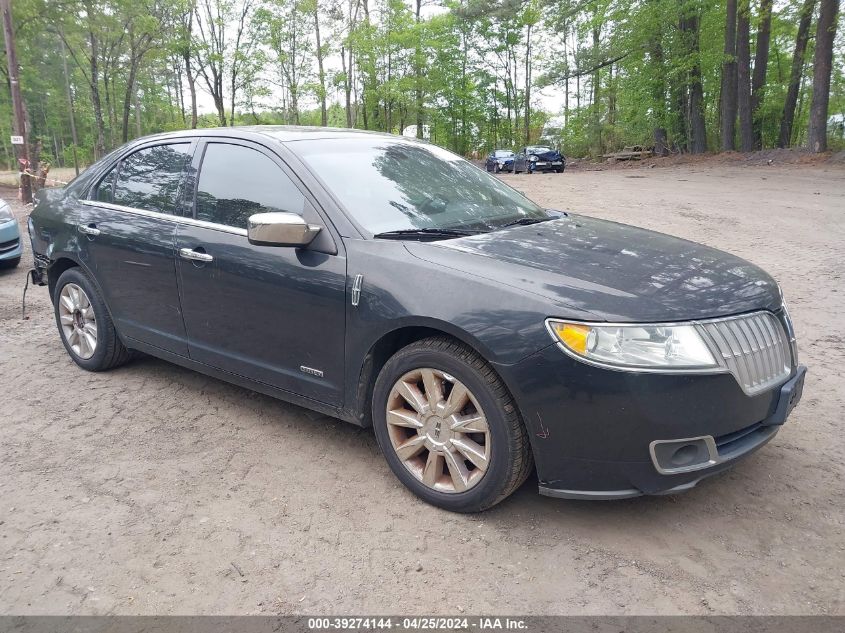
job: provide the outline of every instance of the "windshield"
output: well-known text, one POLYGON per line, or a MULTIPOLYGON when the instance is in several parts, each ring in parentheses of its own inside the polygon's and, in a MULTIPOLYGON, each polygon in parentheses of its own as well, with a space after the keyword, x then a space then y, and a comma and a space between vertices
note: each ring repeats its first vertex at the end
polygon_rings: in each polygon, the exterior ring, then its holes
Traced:
POLYGON ((503 150, 497 150, 493 153, 497 157, 510 157, 514 155, 515 154, 511 151, 503 150))
POLYGON ((289 143, 329 188, 358 223, 373 234, 414 229, 454 229, 470 231, 489 231, 520 220, 542 220, 550 217, 543 209, 495 178, 454 154, 435 146, 401 139, 370 138, 363 136, 356 138, 305 140, 289 143))
POLYGON ((543 153, 553 151, 551 148, 544 146, 531 146, 533 147, 528 147, 526 151, 530 153, 543 153))

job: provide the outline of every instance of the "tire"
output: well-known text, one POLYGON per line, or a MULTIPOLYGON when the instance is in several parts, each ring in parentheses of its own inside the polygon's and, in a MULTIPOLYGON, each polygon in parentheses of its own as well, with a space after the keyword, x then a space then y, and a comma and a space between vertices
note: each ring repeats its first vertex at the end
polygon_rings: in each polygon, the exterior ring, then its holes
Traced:
POLYGON ((21 256, 4 260, 0 260, 0 268, 9 269, 17 267, 21 260, 21 256))
POLYGON ((83 369, 95 372, 108 370, 126 363, 130 358, 130 353, 120 340, 114 327, 110 314, 98 289, 85 272, 75 266, 63 272, 57 281, 53 296, 54 312, 60 337, 65 348, 72 360, 83 369), (91 325, 93 325, 93 351, 91 347, 91 325), (72 330, 76 330, 75 337, 72 330), (68 321, 69 316, 73 322, 68 321))
POLYGON ((501 172, 501 168, 497 165, 495 165, 493 171, 495 174, 499 174, 501 172))
POLYGON ((534 467, 528 436, 512 397, 501 379, 487 362, 471 348, 447 337, 431 337, 414 343, 402 349, 389 359, 378 375, 373 392, 372 417, 377 440, 391 470, 406 487, 423 500, 438 507, 455 512, 478 512, 497 504, 515 491, 525 480, 534 467), (438 409, 432 409, 426 386, 426 377, 439 385, 438 409), (416 382, 419 408, 411 406, 403 394, 416 382), (459 385, 468 391, 466 398, 452 397, 459 385), (467 402, 452 415, 446 415, 448 408, 462 401, 467 402), (462 423, 474 425, 468 430, 455 430, 462 423), (410 442, 411 452, 406 451, 406 442, 410 442), (397 446, 403 450, 403 458, 397 451, 397 446), (430 415, 435 410, 444 415, 430 415), (388 406, 392 422, 388 423, 388 406), (411 454, 419 446, 419 452, 411 454))
POLYGON ((565 170, 565 167, 561 167, 561 168, 556 169, 556 173, 563 174, 565 170))

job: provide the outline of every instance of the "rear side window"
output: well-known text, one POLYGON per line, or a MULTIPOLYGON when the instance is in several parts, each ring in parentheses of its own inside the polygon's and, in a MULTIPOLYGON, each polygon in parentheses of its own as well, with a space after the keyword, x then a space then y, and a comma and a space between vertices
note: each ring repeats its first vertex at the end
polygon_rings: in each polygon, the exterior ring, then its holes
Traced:
POLYGON ((302 215, 305 201, 304 195, 295 184, 274 161, 264 154, 252 148, 224 143, 209 143, 206 148, 201 167, 196 196, 196 219, 238 228, 247 228, 247 219, 256 213, 286 211, 302 215))
MULTIPOLYGON (((138 151, 125 158, 120 164, 117 180, 114 187, 113 202, 124 206, 167 214, 176 214, 178 189, 186 162, 190 159, 190 143, 178 143, 149 147, 138 151)), ((98 200, 102 188, 103 182, 98 190, 98 200)))

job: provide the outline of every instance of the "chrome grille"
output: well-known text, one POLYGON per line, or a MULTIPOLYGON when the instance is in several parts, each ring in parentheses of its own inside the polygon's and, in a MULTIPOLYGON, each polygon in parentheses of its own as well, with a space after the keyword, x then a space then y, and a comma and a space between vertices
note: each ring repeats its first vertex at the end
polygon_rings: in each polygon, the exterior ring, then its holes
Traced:
POLYGON ((719 363, 735 377, 745 393, 751 395, 764 391, 780 383, 790 375, 792 368, 792 360, 789 340, 781 324, 771 312, 758 312, 751 314, 711 321, 698 322, 697 326, 705 341, 719 363))

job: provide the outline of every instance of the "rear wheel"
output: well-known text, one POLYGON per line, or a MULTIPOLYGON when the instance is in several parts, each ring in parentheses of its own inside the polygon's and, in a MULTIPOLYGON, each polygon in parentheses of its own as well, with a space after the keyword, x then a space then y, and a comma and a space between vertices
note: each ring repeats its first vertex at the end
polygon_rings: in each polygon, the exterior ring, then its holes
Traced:
POLYGON ((504 384, 489 364, 470 348, 445 337, 433 337, 415 343, 399 351, 385 364, 376 381, 373 398, 373 418, 377 440, 390 467, 403 484, 425 501, 450 511, 469 512, 484 510, 504 499, 523 483, 533 466, 527 435, 514 403, 504 384))
POLYGON ((80 268, 71 268, 62 273, 57 281, 54 293, 54 308, 57 325, 64 345, 69 355, 76 364, 89 371, 101 371, 117 367, 129 360, 129 353, 118 337, 109 313, 96 286, 80 268))

